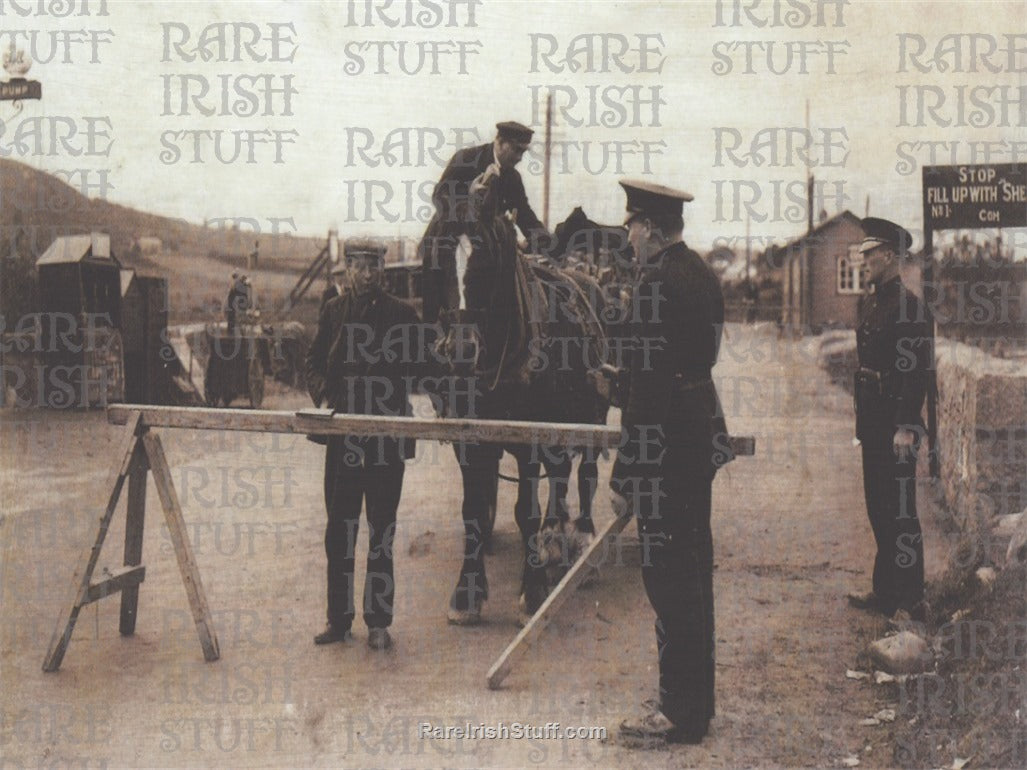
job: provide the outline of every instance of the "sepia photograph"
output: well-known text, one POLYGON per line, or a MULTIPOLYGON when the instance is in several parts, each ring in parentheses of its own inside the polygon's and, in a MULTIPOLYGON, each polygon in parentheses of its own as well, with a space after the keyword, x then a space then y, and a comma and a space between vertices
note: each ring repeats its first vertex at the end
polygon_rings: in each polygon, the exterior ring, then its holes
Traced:
POLYGON ((1017 768, 1027 766, 1027 5, 1009 0, 0 0, 0 769, 57 768, 1017 768))

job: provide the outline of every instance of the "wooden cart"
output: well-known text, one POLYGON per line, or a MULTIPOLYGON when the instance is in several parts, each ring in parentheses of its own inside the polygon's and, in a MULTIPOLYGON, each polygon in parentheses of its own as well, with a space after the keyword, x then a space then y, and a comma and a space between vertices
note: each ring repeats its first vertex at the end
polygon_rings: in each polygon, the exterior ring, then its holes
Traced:
POLYGON ((206 329, 206 340, 209 356, 204 376, 204 400, 209 407, 217 407, 220 403, 227 407, 235 398, 247 396, 252 409, 261 408, 264 396, 264 374, 271 370, 270 341, 259 325, 241 325, 231 335, 221 326, 211 326, 206 329))

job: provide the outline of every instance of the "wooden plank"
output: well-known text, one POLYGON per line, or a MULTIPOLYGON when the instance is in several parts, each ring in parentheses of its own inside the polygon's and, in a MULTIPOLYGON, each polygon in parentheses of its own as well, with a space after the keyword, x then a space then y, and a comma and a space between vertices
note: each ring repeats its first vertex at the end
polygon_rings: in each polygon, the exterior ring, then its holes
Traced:
POLYGON ((91 584, 92 574, 98 559, 114 512, 139 439, 137 433, 142 425, 140 411, 128 409, 124 427, 115 464, 110 473, 106 487, 109 491, 107 504, 94 529, 92 545, 83 555, 73 575, 69 601, 61 612, 54 630, 43 665, 44 672, 58 671, 68 645, 80 610, 84 603, 91 584))
POLYGON ((219 647, 202 583, 188 537, 184 520, 170 471, 159 437, 151 432, 146 432, 142 438, 157 491, 163 507, 170 535, 205 659, 209 662, 219 659, 219 647))
MULTIPOLYGON (((479 420, 335 414, 329 420, 287 411, 220 409, 190 407, 142 406, 143 421, 146 426, 212 430, 250 431, 295 434, 382 436, 447 441, 469 440, 490 443, 533 443, 545 446, 566 446, 616 448, 622 441, 622 428, 612 426, 497 420, 479 420)), ((730 444, 738 456, 753 455, 755 438, 751 437, 731 437, 730 444)), ((118 425, 127 418, 130 407, 116 405, 108 408, 108 421, 118 425)))
POLYGON ((537 639, 559 609, 566 601, 577 586, 587 577, 592 566, 591 557, 621 532, 633 517, 630 513, 615 518, 609 522, 551 592, 533 616, 506 648, 487 673, 487 686, 491 689, 498 689, 517 661, 537 639))
MULTIPOLYGON (((141 442, 137 442, 135 454, 128 478, 126 528, 123 564, 127 567, 134 567, 142 564, 142 556, 148 464, 146 453, 141 442)), ((134 634, 138 606, 139 584, 127 585, 122 591, 121 600, 119 630, 122 635, 130 636, 134 634)))
MULTIPOLYGON (((620 428, 585 424, 540 423, 502 420, 476 420, 335 414, 329 420, 283 411, 220 409, 189 407, 142 406, 143 418, 145 426, 214 430, 250 431, 295 434, 317 433, 326 435, 387 436, 452 441, 463 440, 510 443, 537 443, 549 446, 562 445, 597 445, 615 447, 620 440, 620 428)), ((117 425, 125 419, 126 406, 116 405, 108 408, 108 420, 117 425)))
POLYGON ((145 567, 141 565, 123 569, 113 573, 111 577, 104 581, 90 585, 86 593, 85 604, 91 603, 120 591, 123 592, 128 589, 133 588, 137 589, 139 584, 145 579, 145 567))

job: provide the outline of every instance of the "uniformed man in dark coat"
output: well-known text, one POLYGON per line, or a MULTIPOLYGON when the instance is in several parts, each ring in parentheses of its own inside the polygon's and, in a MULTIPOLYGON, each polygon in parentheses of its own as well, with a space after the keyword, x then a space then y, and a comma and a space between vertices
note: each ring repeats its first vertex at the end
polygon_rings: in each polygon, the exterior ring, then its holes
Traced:
POLYGON ((912 236, 896 223, 877 218, 865 218, 862 223, 865 236, 860 249, 869 271, 868 293, 861 304, 857 334, 858 369, 855 380, 856 434, 861 444, 866 505, 877 548, 873 572, 872 592, 849 594, 850 602, 857 607, 878 611, 890 616, 902 609, 915 619, 924 620, 924 574, 922 537, 916 509, 916 456, 924 430, 921 412, 927 388, 932 349, 931 331, 925 307, 916 295, 904 286, 899 273, 900 259, 907 255, 912 236))
POLYGON ((714 625, 712 576, 711 489, 715 473, 726 460, 727 433, 711 371, 717 359, 724 317, 724 302, 718 279, 702 258, 682 241, 683 202, 693 200, 690 194, 646 182, 621 181, 627 196, 629 237, 643 274, 632 304, 635 346, 631 353, 622 418, 627 440, 618 453, 610 482, 615 509, 629 508, 636 516, 642 545, 642 578, 655 613, 660 675, 658 708, 621 724, 621 735, 627 742, 638 738, 700 743, 714 714, 714 625))
MULTIPOLYGON (((345 291, 325 304, 320 315, 317 332, 306 357, 306 379, 313 402, 343 413, 400 416, 411 414, 407 386, 414 364, 407 353, 408 346, 395 344, 403 335, 415 335, 419 321, 415 309, 382 290, 385 245, 373 241, 359 240, 345 243, 344 258, 337 269, 343 271, 345 291)), ((364 619, 369 629, 368 645, 379 650, 392 645, 388 629, 392 622, 394 594, 392 547, 406 460, 414 456, 414 440, 378 437, 330 436, 325 458, 324 491, 328 517, 325 538, 327 562, 327 628, 314 638, 317 645, 346 640, 355 615, 354 596, 354 553, 362 505, 366 503, 369 543, 363 602, 364 619)))
POLYGON ((500 214, 516 212, 516 223, 521 233, 529 242, 532 251, 537 251, 549 244, 549 234, 529 204, 521 177, 515 168, 530 145, 533 130, 516 122, 497 123, 497 136, 491 143, 459 150, 451 159, 434 189, 432 197, 436 211, 419 245, 423 279, 423 313, 425 322, 434 323, 440 310, 460 307, 460 289, 457 274, 457 252, 462 235, 473 241, 476 233, 478 208, 471 199, 491 187, 494 204, 489 211, 500 214))

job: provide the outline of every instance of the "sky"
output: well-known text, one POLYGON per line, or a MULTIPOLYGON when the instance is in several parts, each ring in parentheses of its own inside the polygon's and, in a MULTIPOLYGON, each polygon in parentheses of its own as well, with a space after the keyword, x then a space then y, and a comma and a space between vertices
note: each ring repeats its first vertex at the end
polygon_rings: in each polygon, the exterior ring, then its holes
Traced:
POLYGON ((545 93, 552 91, 556 107, 549 224, 553 226, 579 205, 595 220, 612 224, 623 219, 624 201, 617 179, 639 177, 690 191, 696 198, 686 209, 686 240, 695 247, 761 245, 805 232, 805 175, 812 172, 827 215, 848 210, 895 219, 919 235, 922 226, 921 165, 979 162, 987 146, 994 162, 1010 162, 1027 156, 1027 94, 1022 116, 1018 90, 1026 85, 1027 35, 1009 39, 1006 33, 1027 28, 1024 2, 933 2, 670 0, 659 1, 351 0, 340 2, 86 2, 57 4, 74 12, 61 18, 37 11, 53 5, 39 0, 0 0, 0 48, 13 38, 36 60, 27 76, 43 83, 43 100, 0 104, 0 152, 47 171, 88 169, 89 192, 129 206, 194 222, 225 217, 304 235, 322 235, 335 226, 345 235, 420 236, 431 210, 426 198, 449 156, 461 144, 491 141, 498 120, 517 120, 535 127, 537 143, 519 167, 535 212, 543 216, 542 148, 545 93), (234 158, 236 136, 279 137, 281 144, 257 144, 230 163, 215 158, 213 141, 220 131, 224 159, 234 158), (412 142, 393 146, 391 165, 382 156, 387 137, 405 136, 412 142), (43 132, 42 153, 24 137, 43 132), (810 167, 800 149, 813 138, 810 167), (224 82, 234 89, 223 104, 219 93, 224 82), (197 47, 205 32, 216 43, 197 47), (100 131, 89 142, 89 122, 100 131))

